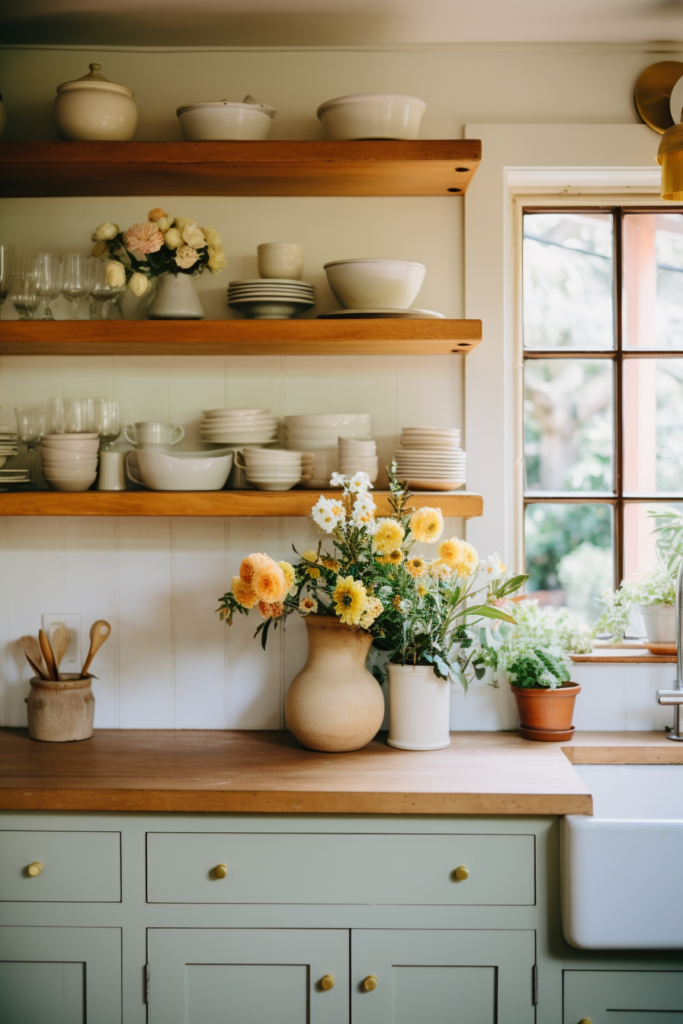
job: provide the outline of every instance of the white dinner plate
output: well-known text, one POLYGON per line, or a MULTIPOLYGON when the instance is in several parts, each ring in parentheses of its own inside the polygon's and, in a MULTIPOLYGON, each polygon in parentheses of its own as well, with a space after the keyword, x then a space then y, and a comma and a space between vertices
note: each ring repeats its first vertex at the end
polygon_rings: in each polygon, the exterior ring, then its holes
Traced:
POLYGON ((441 319, 445 318, 443 314, 434 311, 417 309, 380 309, 342 310, 337 310, 329 313, 319 314, 318 319, 355 318, 364 319, 369 318, 414 319, 441 319))

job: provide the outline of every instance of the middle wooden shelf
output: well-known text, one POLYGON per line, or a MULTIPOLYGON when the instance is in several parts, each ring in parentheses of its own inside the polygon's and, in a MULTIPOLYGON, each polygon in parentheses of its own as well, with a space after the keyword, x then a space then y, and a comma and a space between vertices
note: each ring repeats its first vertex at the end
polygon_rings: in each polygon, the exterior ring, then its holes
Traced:
POLYGON ((0 321, 0 355, 104 355, 379 355, 419 355, 466 354, 482 340, 482 322, 477 320, 421 319, 360 319, 345 318, 336 320, 305 319, 297 320, 235 320, 95 321, 85 320, 33 321, 0 321))

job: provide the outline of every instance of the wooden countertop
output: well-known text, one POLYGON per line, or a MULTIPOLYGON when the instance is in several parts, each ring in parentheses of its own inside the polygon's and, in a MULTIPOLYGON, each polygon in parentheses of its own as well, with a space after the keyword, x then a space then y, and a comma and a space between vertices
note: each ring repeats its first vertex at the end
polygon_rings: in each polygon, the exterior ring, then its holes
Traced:
POLYGON ((344 754, 323 754, 305 750, 286 732, 96 730, 91 741, 63 744, 32 742, 25 729, 0 729, 0 809, 86 811, 431 814, 498 815, 592 814, 592 797, 570 763, 683 763, 683 750, 658 733, 582 733, 566 745, 532 743, 511 732, 453 733, 450 748, 431 752, 406 752, 389 748, 382 737, 360 751, 344 754))

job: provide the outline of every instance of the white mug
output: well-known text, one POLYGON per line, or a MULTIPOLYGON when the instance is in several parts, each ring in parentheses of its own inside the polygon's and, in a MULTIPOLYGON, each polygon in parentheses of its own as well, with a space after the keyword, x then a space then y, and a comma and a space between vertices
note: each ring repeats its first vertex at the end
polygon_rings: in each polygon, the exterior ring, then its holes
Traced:
POLYGON ((126 489, 124 467, 124 453, 115 451, 106 451, 99 454, 99 475, 97 489, 104 491, 120 491, 126 489))
POLYGON ((159 446, 175 445, 184 438, 185 432, 183 426, 175 426, 169 423, 153 421, 145 421, 127 425, 124 429, 124 436, 129 443, 137 447, 143 447, 154 446, 155 450, 160 450, 159 446))

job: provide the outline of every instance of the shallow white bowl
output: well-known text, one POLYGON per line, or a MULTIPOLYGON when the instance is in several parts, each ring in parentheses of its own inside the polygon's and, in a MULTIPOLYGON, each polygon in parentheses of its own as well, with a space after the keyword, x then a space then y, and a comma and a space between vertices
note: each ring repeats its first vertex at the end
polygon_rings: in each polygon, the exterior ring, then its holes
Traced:
POLYGON ((318 107, 317 114, 329 139, 338 140, 389 139, 409 140, 417 138, 422 117, 426 109, 426 103, 419 98, 395 94, 358 94, 340 97, 325 102, 318 107))
POLYGON ((83 472, 97 472, 98 458, 89 458, 88 460, 59 462, 50 462, 42 459, 43 472, 65 471, 70 472, 76 471, 83 472))
POLYGON ((96 478, 96 471, 91 470, 85 471, 79 471, 75 470, 69 471, 52 471, 44 470, 43 475, 47 481, 58 481, 65 480, 69 481, 80 480, 86 480, 92 483, 96 478))
POLYGON ((209 418, 220 416, 244 416, 271 415, 271 408, 228 408, 226 409, 217 409, 203 410, 204 417, 209 418))
POLYGON ((346 413, 332 413, 328 414, 292 415, 283 417, 287 429, 337 428, 342 427, 360 427, 369 424, 371 419, 371 413, 356 414, 346 413))
POLYGON ((389 259, 355 259, 330 262, 324 265, 329 285, 335 297, 343 308, 357 310, 380 307, 392 307, 406 309, 414 302, 424 281, 426 266, 420 263, 389 259))
POLYGON ((188 141, 235 140, 265 140, 269 134, 272 118, 276 113, 273 109, 262 104, 243 103, 223 101, 192 104, 179 107, 177 113, 183 138, 188 141))
POLYGON ((96 460, 97 456, 97 452, 87 451, 80 451, 76 449, 52 448, 41 444, 40 449, 41 458, 44 463, 87 462, 96 460))
POLYGON ((47 479, 47 482, 51 489, 62 492, 85 492, 94 484, 95 476, 91 479, 88 478, 75 480, 53 480, 47 479))
POLYGON ((210 491, 222 489, 227 481, 233 462, 233 452, 219 457, 212 455, 202 455, 196 458, 176 458, 165 453, 137 450, 126 454, 126 472, 133 481, 154 490, 179 491, 210 491))
POLYGON ((313 306, 314 302, 310 300, 254 298, 228 302, 229 308, 234 308, 243 313, 250 318, 262 320, 277 319, 291 319, 313 306))
POLYGON ((49 450, 53 450, 73 452, 79 452, 97 454, 99 447, 99 439, 93 440, 62 440, 52 439, 52 435, 43 438, 41 442, 41 448, 49 450))

